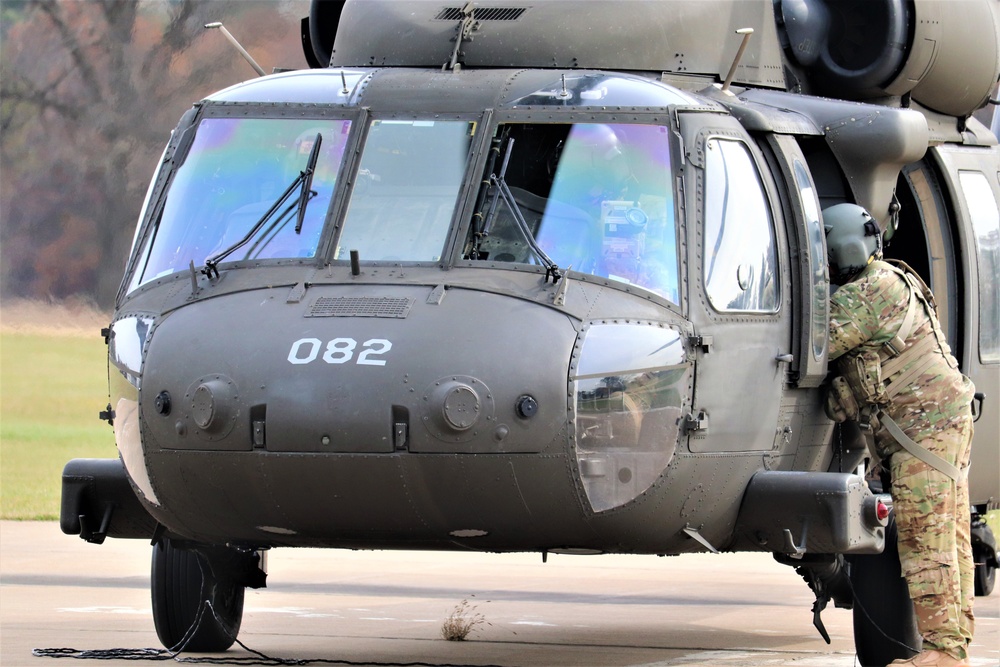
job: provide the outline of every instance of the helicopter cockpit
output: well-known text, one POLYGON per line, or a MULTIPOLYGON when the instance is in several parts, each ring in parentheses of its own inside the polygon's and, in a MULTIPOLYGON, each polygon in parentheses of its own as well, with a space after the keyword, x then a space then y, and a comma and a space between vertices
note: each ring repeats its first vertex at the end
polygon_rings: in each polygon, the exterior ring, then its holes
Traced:
POLYGON ((480 266, 540 265, 613 280, 649 290, 674 303, 680 302, 671 135, 667 112, 671 105, 696 107, 705 103, 661 83, 627 75, 579 74, 541 81, 518 80, 505 99, 493 101, 503 114, 495 126, 468 112, 445 117, 396 117, 361 106, 372 78, 360 71, 280 75, 267 82, 240 84, 204 104, 193 127, 179 127, 172 152, 157 181, 167 184, 150 214, 152 222, 143 235, 126 293, 161 277, 219 262, 281 260, 347 261, 355 249, 362 261, 451 264, 445 248, 459 247, 458 263, 480 266), (491 150, 471 226, 456 217, 479 150, 491 150), (579 122, 579 109, 605 112, 611 105, 645 112, 627 122, 579 122), (315 95, 304 79, 321 77, 343 83, 336 100, 300 100, 303 90, 315 95), (295 115, 274 110, 274 102, 255 106, 252 91, 266 85, 266 97, 309 108, 295 115), (522 115, 523 108, 560 107, 540 122, 522 115), (309 171, 311 180, 308 196, 295 179, 309 171), (450 234, 464 233, 466 241, 450 245, 450 234), (312 166, 309 151, 318 138, 320 144, 312 166), (487 145, 482 129, 492 132, 487 145))
MULTIPOLYGON (((380 82, 378 72, 343 71, 285 74, 235 87, 200 105, 178 128, 151 193, 126 295, 190 276, 194 300, 207 288, 218 294, 253 288, 268 272, 330 267, 309 279, 313 295, 332 290, 345 279, 375 284, 382 266, 393 283, 437 284, 444 268, 450 289, 481 285, 483 271, 504 271, 523 297, 547 299, 545 285, 568 276, 597 290, 629 291, 656 304, 653 319, 621 324, 582 320, 578 355, 553 359, 572 386, 574 423, 570 440, 585 493, 594 512, 622 506, 650 487, 670 462, 683 435, 683 414, 690 410, 694 367, 684 341, 681 239, 677 132, 670 115, 673 108, 709 110, 714 105, 659 82, 624 74, 487 72, 476 75, 509 82, 500 99, 481 99, 457 77, 430 75, 425 87, 450 86, 471 97, 449 113, 396 113, 385 100, 415 100, 380 82), (356 260, 364 270, 340 272, 356 260), (322 89, 323 104, 311 99, 322 89)), ((443 431, 411 429, 396 438, 412 451, 467 448, 473 429, 451 414, 443 431)), ((736 209, 716 215, 719 229, 743 230, 764 242, 752 247, 738 234, 721 232, 720 248, 766 258, 774 236, 751 227, 745 207, 739 225, 729 218, 736 209)), ((318 354, 318 338, 298 338, 287 355, 290 364, 306 367, 318 354)), ((740 176, 741 157, 716 141, 721 183, 740 176)), ((540 443, 515 430, 501 441, 503 450, 538 449, 540 443)), ((743 287, 740 294, 755 293, 742 309, 767 311, 761 290, 743 287)), ((276 440, 284 418, 275 398, 268 430, 276 440)), ((379 333, 380 348, 379 362, 403 343, 379 333)), ((739 261, 726 255, 725 290, 731 290, 739 261)), ((768 271, 747 267, 745 282, 756 284, 768 271)), ((409 406, 403 399, 397 412, 421 414, 425 406, 409 406)), ((527 426, 529 407, 515 417, 527 426)), ((492 452, 496 440, 474 445, 492 452)), ((325 364, 347 356, 328 352, 325 364)), ((310 296, 313 311, 324 297, 310 296)), ((406 339, 417 345, 420 333, 406 339)))

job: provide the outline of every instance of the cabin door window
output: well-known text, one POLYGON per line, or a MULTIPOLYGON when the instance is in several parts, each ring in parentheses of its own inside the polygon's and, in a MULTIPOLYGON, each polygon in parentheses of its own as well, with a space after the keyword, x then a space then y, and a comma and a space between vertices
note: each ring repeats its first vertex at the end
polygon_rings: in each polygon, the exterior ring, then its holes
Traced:
POLYGON ((1000 208, 986 177, 981 171, 959 170, 959 179, 962 191, 967 204, 973 229, 979 268, 979 343, 981 362, 1000 362, 1000 301, 997 296, 1000 291, 1000 208))
POLYGON ((705 246, 704 277, 707 294, 713 306, 720 311, 744 311, 765 313, 777 311, 780 301, 777 258, 773 227, 767 200, 752 158, 745 144, 738 141, 711 138, 706 144, 705 246))

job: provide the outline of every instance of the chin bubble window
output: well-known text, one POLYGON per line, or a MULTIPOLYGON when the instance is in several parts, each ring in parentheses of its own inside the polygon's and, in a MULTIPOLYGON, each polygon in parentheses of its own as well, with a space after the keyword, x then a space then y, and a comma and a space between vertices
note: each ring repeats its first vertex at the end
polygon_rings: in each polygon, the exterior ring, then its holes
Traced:
POLYGON ((571 383, 575 398, 575 454, 582 483, 592 509, 601 512, 623 505, 643 493, 657 480, 672 458, 679 441, 681 417, 689 403, 691 384, 691 365, 686 356, 680 332, 663 325, 635 323, 621 324, 594 323, 584 329, 578 358, 571 369, 571 383))

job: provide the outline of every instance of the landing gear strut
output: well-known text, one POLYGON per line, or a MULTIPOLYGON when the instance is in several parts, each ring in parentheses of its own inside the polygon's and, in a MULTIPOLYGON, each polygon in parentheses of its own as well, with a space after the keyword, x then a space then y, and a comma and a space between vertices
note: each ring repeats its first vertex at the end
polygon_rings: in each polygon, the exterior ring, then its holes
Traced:
POLYGON ((813 608, 813 623, 825 641, 830 641, 822 621, 821 613, 832 600, 837 608, 853 609, 855 647, 862 667, 881 667, 899 658, 910 658, 918 652, 922 641, 917 631, 914 610, 905 581, 902 577, 897 548, 897 532, 894 517, 890 514, 885 535, 885 548, 881 554, 869 555, 809 554, 796 558, 782 554, 774 554, 777 561, 792 566, 807 583, 816 596, 813 608))

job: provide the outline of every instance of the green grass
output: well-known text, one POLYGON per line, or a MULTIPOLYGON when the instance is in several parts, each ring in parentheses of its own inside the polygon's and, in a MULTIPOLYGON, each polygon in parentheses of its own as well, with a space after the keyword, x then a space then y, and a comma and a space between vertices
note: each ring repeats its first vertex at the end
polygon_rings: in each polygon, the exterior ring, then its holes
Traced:
POLYGON ((62 467, 72 458, 113 458, 117 455, 112 428, 97 418, 107 403, 107 349, 99 336, 13 332, 0 332, 0 518, 26 520, 59 518, 62 467))
MULTIPOLYGON (((117 458, 112 428, 96 416, 107 405, 107 348, 98 335, 85 336, 62 333, 27 333, 0 331, 0 518, 22 520, 58 520, 62 468, 71 458, 117 458)), ((1000 535, 1000 511, 987 514, 995 534, 1000 535)))

